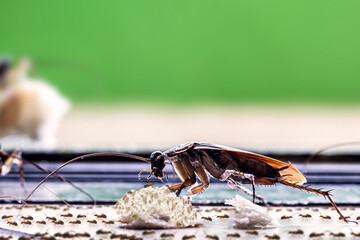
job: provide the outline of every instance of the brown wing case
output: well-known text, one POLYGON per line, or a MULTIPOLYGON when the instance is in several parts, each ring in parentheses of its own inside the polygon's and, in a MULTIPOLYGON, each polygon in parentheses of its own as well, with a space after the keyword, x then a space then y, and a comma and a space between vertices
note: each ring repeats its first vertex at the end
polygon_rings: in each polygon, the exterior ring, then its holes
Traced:
POLYGON ((306 178, 293 166, 288 163, 283 162, 269 157, 254 153, 234 148, 218 145, 207 143, 194 143, 194 149, 207 149, 223 151, 227 151, 237 154, 241 156, 245 156, 255 160, 260 161, 267 164, 275 169, 279 171, 280 176, 285 176, 281 179, 293 183, 302 184, 307 182, 306 178))

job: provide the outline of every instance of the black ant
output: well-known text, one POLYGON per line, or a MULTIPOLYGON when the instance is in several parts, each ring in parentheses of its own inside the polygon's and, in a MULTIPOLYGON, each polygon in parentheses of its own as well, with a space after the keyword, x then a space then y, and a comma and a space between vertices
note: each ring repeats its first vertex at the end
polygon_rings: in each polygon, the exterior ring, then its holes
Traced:
POLYGON ((283 215, 281 218, 281 220, 288 220, 293 218, 294 217, 290 216, 283 215))
POLYGON ((4 215, 3 214, 2 219, 6 219, 13 218, 13 216, 11 215, 4 215))
POLYGON ((337 233, 332 233, 331 231, 330 235, 336 237, 337 238, 346 237, 346 235, 345 234, 341 232, 337 233))

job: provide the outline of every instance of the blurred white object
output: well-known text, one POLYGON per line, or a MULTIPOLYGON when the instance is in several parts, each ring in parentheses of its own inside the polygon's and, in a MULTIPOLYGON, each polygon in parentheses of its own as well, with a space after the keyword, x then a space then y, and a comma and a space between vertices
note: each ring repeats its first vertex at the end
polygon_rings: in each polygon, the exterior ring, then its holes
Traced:
POLYGON ((234 228, 241 229, 249 229, 258 228, 273 227, 279 225, 275 218, 268 213, 266 208, 254 204, 250 201, 245 198, 241 197, 240 195, 236 195, 236 199, 226 200, 225 204, 231 205, 235 207, 236 211, 232 212, 230 218, 233 219, 234 228))
POLYGON ((27 74, 31 67, 30 61, 26 59, 21 59, 16 67, 4 71, 0 79, 0 135, 1 137, 14 135, 28 137, 36 141, 40 141, 43 145, 52 146, 56 143, 56 133, 60 122, 65 113, 69 111, 70 105, 69 101, 59 94, 57 90, 44 81, 39 79, 30 79, 27 74))

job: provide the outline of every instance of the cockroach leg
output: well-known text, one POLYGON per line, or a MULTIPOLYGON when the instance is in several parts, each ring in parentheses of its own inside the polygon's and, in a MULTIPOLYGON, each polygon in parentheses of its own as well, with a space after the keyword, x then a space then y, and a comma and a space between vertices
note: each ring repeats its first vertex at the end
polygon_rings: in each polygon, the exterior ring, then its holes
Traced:
POLYGON ((284 180, 277 180, 277 182, 282 184, 286 186, 292 187, 300 190, 304 190, 310 192, 311 192, 322 195, 323 196, 328 199, 334 208, 340 216, 346 223, 351 222, 358 224, 356 221, 348 221, 342 214, 336 205, 331 198, 330 195, 329 191, 323 191, 318 189, 314 189, 306 186, 303 186, 288 182, 284 180))
POLYGON ((150 172, 150 176, 149 174, 148 180, 150 178, 152 174, 152 170, 147 169, 143 169, 138 175, 138 176, 139 181, 141 178, 141 174, 145 171, 146 171, 150 172))
POLYGON ((266 206, 268 206, 268 205, 264 199, 261 196, 257 195, 250 191, 246 188, 242 186, 239 182, 231 178, 229 178, 227 182, 230 188, 239 190, 243 192, 248 195, 253 197, 253 196, 261 202, 266 206))

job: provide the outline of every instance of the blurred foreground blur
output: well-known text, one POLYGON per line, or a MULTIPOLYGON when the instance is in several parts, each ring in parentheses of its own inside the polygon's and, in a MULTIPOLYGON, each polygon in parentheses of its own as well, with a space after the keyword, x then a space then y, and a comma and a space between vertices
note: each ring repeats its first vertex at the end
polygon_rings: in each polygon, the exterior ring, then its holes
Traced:
MULTIPOLYGON (((59 94, 57 90, 44 81, 37 79, 33 79, 27 75, 31 67, 31 63, 28 59, 22 58, 15 66, 11 66, 9 62, 5 60, 1 61, 0 86, 0 137, 15 137, 17 143, 19 138, 21 139, 28 138, 40 142, 45 146, 51 146, 55 144, 56 140, 56 134, 59 123, 64 114, 68 111, 70 106, 68 101, 59 94)), ((20 143, 16 148, 22 147, 20 143)), ((3 138, 1 142, 7 142, 3 138)))

